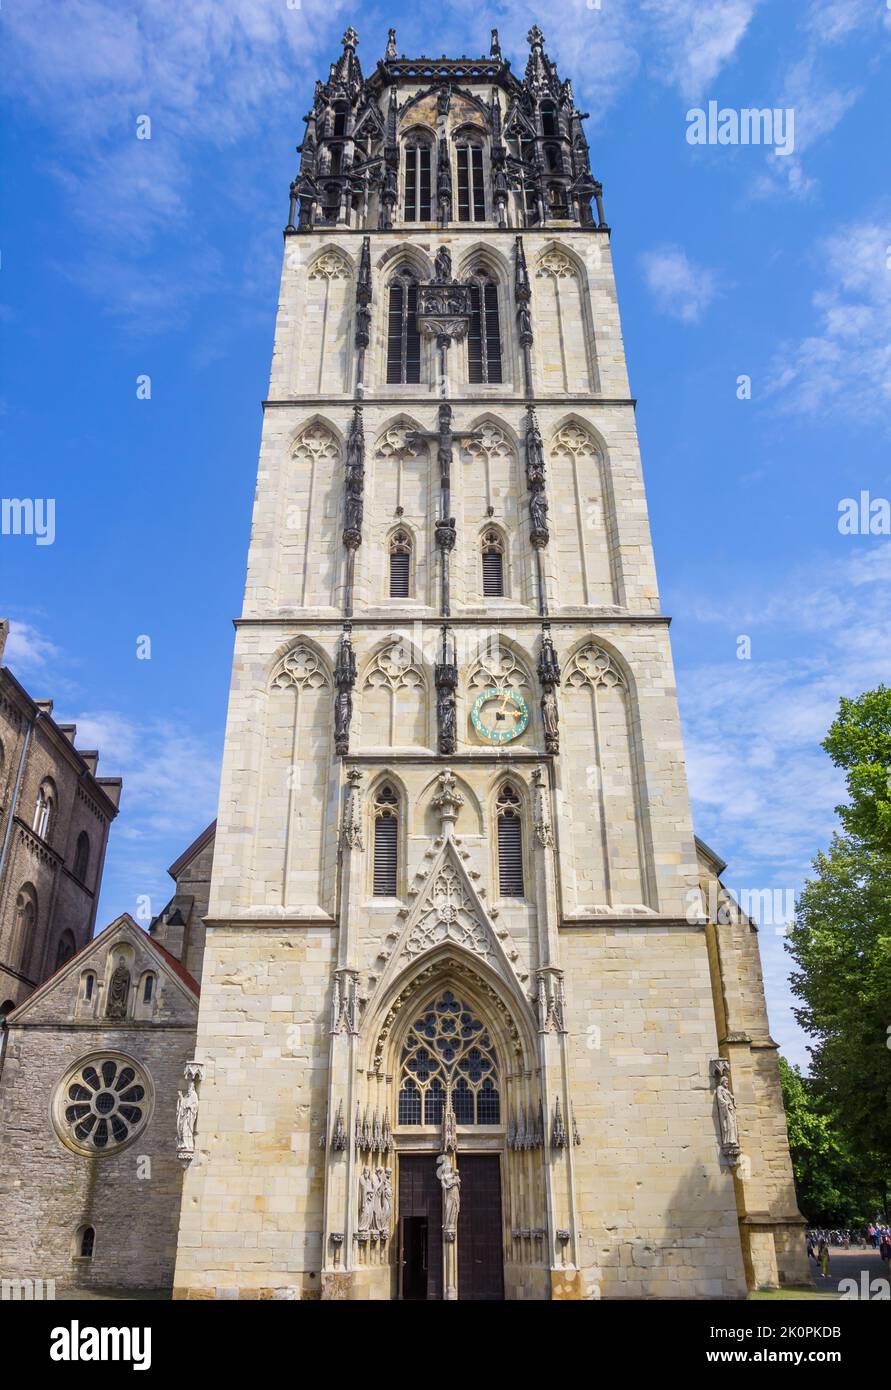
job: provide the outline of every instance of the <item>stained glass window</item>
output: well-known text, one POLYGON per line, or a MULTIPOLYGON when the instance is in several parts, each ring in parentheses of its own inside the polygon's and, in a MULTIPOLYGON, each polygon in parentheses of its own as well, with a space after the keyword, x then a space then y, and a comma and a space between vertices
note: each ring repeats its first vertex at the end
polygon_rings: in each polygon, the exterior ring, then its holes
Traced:
POLYGON ((401 1085, 398 1108, 398 1122, 402 1125, 422 1124, 442 1123, 447 1088, 451 1085, 452 1103, 457 1125, 500 1124, 500 1096, 498 1088, 498 1060, 490 1034, 468 1005, 447 990, 416 1019, 406 1037, 401 1056, 401 1085))

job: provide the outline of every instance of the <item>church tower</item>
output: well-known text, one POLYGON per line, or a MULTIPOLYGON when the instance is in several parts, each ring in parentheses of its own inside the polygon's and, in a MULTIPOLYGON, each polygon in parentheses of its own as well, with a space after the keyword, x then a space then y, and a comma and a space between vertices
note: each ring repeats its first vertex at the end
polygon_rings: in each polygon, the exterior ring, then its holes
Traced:
POLYGON ((668 629, 659 601, 600 185, 592 176, 582 114, 534 26, 522 79, 502 55, 496 30, 488 57, 400 57, 392 30, 383 60, 364 78, 353 28, 313 99, 291 194, 269 396, 266 402, 244 606, 237 627, 196 1047, 197 1123, 183 1196, 175 1297, 443 1299, 744 1296, 747 1284, 799 1278, 798 1228, 780 1095, 753 926, 730 908, 721 923, 702 904, 721 863, 693 838, 668 629))

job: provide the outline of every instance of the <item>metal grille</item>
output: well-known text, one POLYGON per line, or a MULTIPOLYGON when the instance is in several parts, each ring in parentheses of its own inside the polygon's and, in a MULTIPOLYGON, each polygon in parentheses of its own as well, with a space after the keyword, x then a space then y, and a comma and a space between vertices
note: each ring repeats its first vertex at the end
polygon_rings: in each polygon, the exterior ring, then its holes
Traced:
POLYGON ((483 596, 504 596, 503 556, 499 551, 491 547, 484 550, 482 559, 483 571, 483 596))
POLYGON ((409 596, 410 565, 410 554, 403 552, 391 552, 390 557, 389 588, 389 596, 401 598, 409 596))
POLYGON ((374 855, 373 892, 375 896, 395 897, 397 893, 397 869, 398 823, 396 816, 387 810, 376 819, 374 829, 374 855))
POLYGON ((469 379, 471 383, 502 383, 502 365, 497 286, 488 276, 481 275, 470 285, 471 313, 468 340, 469 379))
POLYGON ((499 890, 502 897, 524 897, 524 885, 522 847, 522 830, 520 818, 513 809, 505 809, 499 815, 498 824, 499 872, 499 890))
POLYGON ((389 295, 387 372, 387 383, 392 384, 420 382, 420 366, 421 352, 420 333, 416 322, 418 297, 417 282, 406 272, 401 272, 391 284, 389 295))

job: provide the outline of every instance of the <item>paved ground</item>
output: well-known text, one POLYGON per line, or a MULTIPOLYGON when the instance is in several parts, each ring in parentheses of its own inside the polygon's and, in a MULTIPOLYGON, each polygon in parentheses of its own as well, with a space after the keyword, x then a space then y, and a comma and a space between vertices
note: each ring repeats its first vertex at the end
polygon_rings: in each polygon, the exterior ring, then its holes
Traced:
POLYGON ((839 1292, 843 1294, 849 1290, 838 1288, 842 1280, 851 1279, 856 1280, 858 1297, 868 1297, 875 1298, 877 1293, 882 1292, 888 1297, 889 1272, 876 1251, 868 1247, 863 1249, 853 1248, 847 1251, 838 1247, 830 1247, 830 1274, 828 1280, 821 1275, 815 1261, 810 1261, 812 1275, 817 1289, 822 1292, 839 1292), (887 1287, 877 1290, 873 1284, 882 1279, 887 1287))

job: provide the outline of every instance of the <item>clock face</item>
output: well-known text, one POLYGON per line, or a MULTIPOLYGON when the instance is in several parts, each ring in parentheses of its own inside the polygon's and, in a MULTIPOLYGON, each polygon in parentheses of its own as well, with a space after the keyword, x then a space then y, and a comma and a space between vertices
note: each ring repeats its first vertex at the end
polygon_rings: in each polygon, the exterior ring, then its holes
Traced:
POLYGON ((493 687, 482 691, 475 700, 471 709, 471 721, 478 734, 487 741, 499 744, 508 742, 516 738, 524 732, 529 722, 529 708, 523 697, 514 689, 493 687))

